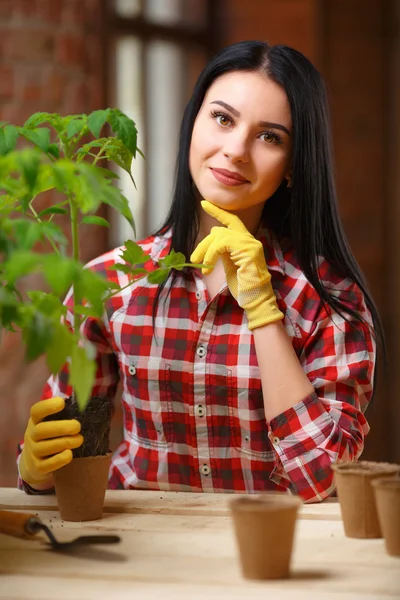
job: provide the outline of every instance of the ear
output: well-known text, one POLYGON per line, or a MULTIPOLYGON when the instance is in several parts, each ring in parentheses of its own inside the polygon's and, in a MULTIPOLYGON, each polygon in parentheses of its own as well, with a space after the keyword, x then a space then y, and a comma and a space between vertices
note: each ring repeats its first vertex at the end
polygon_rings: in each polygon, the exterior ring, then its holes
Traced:
POLYGON ((285 176, 286 181, 287 179, 287 187, 290 188, 292 187, 292 169, 290 169, 290 170, 285 176))

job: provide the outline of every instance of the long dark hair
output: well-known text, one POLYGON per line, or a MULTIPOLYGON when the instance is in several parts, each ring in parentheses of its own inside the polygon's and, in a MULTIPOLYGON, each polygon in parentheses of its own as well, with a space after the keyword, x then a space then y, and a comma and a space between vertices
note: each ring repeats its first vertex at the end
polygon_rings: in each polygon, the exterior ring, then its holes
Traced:
MULTIPOLYGON (((290 190, 284 182, 264 205, 263 219, 279 237, 288 236, 292 240, 300 267, 324 303, 346 318, 346 313, 364 323, 363 317, 346 302, 329 293, 321 281, 318 268, 318 257, 323 256, 337 275, 347 277, 358 285, 364 294, 366 303, 373 320, 376 338, 384 350, 384 333, 379 314, 367 287, 359 267, 348 245, 339 217, 333 173, 330 130, 325 86, 319 73, 306 57, 296 50, 283 45, 270 46, 262 41, 243 41, 227 47, 221 51, 209 62, 200 75, 184 113, 180 133, 175 185, 171 207, 165 222, 156 234, 172 229, 171 249, 190 257, 199 229, 195 189, 189 169, 189 151, 194 123, 208 89, 217 78, 226 73, 234 71, 255 71, 263 73, 285 90, 290 105, 292 117, 292 186, 290 190)), ((153 318, 156 313, 159 298, 165 283, 158 288, 153 309, 153 318)), ((171 275, 173 284, 179 273, 174 270, 171 275)))

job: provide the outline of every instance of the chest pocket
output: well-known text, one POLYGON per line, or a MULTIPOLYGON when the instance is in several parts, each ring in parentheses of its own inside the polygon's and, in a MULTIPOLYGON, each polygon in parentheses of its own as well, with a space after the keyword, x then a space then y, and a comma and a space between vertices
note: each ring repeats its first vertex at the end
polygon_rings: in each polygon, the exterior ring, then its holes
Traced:
POLYGON ((251 367, 239 366, 228 370, 228 392, 229 414, 232 445, 239 451, 251 457, 268 461, 273 461, 275 457, 268 435, 268 429, 265 418, 263 397, 260 376, 258 367, 251 367))
POLYGON ((160 448, 166 447, 173 443, 175 438, 174 434, 171 398, 171 368, 169 363, 163 359, 155 358, 141 358, 129 357, 129 362, 124 369, 124 406, 126 421, 126 427, 128 434, 142 445, 149 447, 160 448))

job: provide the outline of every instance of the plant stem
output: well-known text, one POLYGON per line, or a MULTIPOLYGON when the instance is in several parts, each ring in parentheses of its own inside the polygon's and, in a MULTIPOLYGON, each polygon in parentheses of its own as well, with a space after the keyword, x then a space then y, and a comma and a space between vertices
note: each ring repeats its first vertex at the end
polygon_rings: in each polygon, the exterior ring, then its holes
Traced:
POLYGON ((95 166, 100 158, 102 158, 102 154, 104 154, 105 148, 110 144, 112 140, 109 139, 100 149, 96 156, 96 157, 93 162, 92 165, 95 166))
MULTIPOLYGON (((73 255, 73 259, 78 262, 80 258, 79 254, 79 244, 78 221, 78 208, 71 197, 69 198, 71 227, 71 231, 73 255)), ((82 300, 78 285, 75 283, 73 287, 73 302, 74 324, 74 332, 77 338, 79 338, 80 327, 81 323, 81 317, 77 308, 81 304, 82 300)))
MULTIPOLYGON (((37 222, 42 223, 42 221, 37 213, 33 207, 32 203, 34 199, 34 197, 30 203, 29 202, 29 207, 37 222)), ((53 241, 50 236, 46 236, 51 246, 58 256, 60 256, 60 252, 58 248, 53 241)))
MULTIPOLYGON (((144 274, 144 275, 137 277, 124 286, 113 292, 107 297, 107 301, 108 300, 116 295, 122 291, 123 291, 135 283, 147 277, 148 273, 144 274)), ((201 268, 208 266, 204 264, 186 263, 182 263, 182 264, 174 266, 169 268, 169 271, 173 269, 171 268, 175 268, 179 267, 180 269, 184 267, 188 267, 201 268)), ((159 268, 154 271, 158 271, 162 269, 159 268)))

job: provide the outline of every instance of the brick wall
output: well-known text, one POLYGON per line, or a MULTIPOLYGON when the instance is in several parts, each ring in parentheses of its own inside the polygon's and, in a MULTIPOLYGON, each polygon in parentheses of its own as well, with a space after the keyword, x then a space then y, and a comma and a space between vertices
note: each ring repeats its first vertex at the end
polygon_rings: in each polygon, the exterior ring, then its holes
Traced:
MULTIPOLYGON (((20 125, 35 111, 57 112, 63 114, 87 112, 103 107, 105 102, 102 32, 102 0, 0 0, 0 120, 20 125)), ((29 406, 39 398, 42 387, 47 377, 47 372, 44 362, 40 360, 29 366, 24 364, 22 347, 17 334, 8 334, 1 340, 0 351, 0 485, 16 485, 15 456, 17 442, 23 434, 29 413, 29 406)), ((102 231, 82 236, 82 259, 86 261, 103 251, 107 243, 102 231)))
POLYGON ((316 62, 319 60, 319 38, 318 31, 321 6, 320 0, 245 0, 225 0, 222 4, 227 8, 223 12, 223 18, 221 22, 223 29, 224 43, 228 44, 247 39, 258 39, 273 44, 282 43, 291 46, 304 53, 307 57, 316 62))

